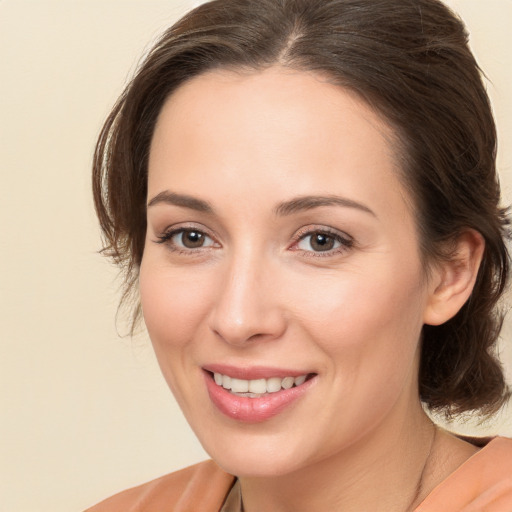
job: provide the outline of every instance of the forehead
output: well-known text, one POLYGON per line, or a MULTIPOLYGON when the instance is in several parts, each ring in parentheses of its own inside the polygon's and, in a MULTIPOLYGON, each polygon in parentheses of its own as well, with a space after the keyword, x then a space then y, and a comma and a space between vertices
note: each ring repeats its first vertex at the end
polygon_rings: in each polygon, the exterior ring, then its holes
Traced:
POLYGON ((229 71, 216 71, 203 74, 185 83, 168 98, 159 116, 151 146, 149 165, 149 194, 156 194, 166 189, 209 196, 215 191, 219 200, 250 192, 281 201, 288 195, 302 195, 334 193, 380 203, 385 189, 393 192, 386 200, 403 202, 404 192, 400 184, 393 130, 379 115, 355 94, 329 82, 325 77, 311 73, 275 67, 263 71, 241 73, 229 71))
POLYGON ((337 124, 335 136, 344 128, 350 130, 349 124, 356 120, 347 116, 354 113, 384 139, 389 147, 389 157, 394 155, 393 147, 396 140, 395 133, 385 119, 353 91, 332 83, 327 76, 316 73, 275 66, 260 71, 239 70, 216 70, 204 73, 185 82, 172 93, 164 104, 157 121, 156 132, 164 125, 179 124, 181 135, 199 135, 201 128, 218 120, 218 127, 243 128, 241 135, 253 132, 262 135, 263 130, 270 138, 276 135, 273 130, 268 131, 272 124, 279 132, 285 124, 286 132, 282 135, 297 136, 308 136, 315 132, 327 142, 332 122, 337 124), (196 133, 184 132, 187 128, 192 128, 196 133))

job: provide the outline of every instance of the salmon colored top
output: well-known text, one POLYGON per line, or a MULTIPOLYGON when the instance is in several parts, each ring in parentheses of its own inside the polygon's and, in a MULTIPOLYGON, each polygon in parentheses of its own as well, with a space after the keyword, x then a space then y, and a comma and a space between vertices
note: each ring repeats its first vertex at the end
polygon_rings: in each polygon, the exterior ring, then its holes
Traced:
MULTIPOLYGON (((241 500, 239 486, 235 484, 237 478, 226 473, 212 461, 206 461, 162 477, 158 479, 120 493, 89 509, 84 512, 241 512, 241 500)), ((439 484, 413 512, 512 512, 512 439, 496 437, 470 458, 445 480, 439 484)))

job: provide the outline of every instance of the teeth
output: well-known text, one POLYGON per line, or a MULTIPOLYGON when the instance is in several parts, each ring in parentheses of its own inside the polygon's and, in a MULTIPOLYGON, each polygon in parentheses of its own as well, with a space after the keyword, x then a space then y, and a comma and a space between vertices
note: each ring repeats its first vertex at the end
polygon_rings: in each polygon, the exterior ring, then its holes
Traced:
POLYGON ((249 391, 249 381, 235 378, 231 378, 231 390, 236 393, 245 393, 249 391))
POLYGON ((267 393, 274 393, 279 391, 282 389, 289 389, 295 386, 300 386, 306 381, 307 375, 303 375, 296 377, 287 376, 283 378, 275 377, 267 379, 260 379, 248 380, 233 378, 229 376, 218 373, 214 373, 214 380, 216 384, 235 393, 248 393, 258 396, 267 393))
POLYGON ((267 388, 266 379, 259 379, 255 380, 247 381, 248 383, 248 391, 252 393, 262 394, 267 392, 267 388))
POLYGON ((282 381, 282 387, 285 389, 290 389, 294 384, 294 378, 292 377, 284 377, 282 381))
POLYGON ((295 386, 299 386, 305 382, 306 378, 306 376, 304 375, 297 377, 294 380, 294 382, 295 386))
POLYGON ((281 390, 282 379, 277 377, 272 378, 266 379, 266 388, 267 392, 271 393, 276 392, 281 390))
POLYGON ((224 389, 230 390, 231 388, 231 377, 230 377, 226 375, 223 375, 221 376, 222 380, 222 387, 226 388, 224 389))

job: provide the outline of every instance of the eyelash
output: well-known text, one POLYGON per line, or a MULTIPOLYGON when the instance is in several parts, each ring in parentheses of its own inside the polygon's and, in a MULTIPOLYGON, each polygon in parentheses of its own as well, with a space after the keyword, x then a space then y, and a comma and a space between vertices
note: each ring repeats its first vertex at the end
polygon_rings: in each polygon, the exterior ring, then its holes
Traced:
POLYGON ((182 226, 177 228, 169 230, 156 237, 159 239, 154 242, 160 244, 166 244, 171 251, 181 254, 190 255, 198 252, 202 250, 208 249, 212 246, 202 246, 195 248, 183 248, 179 246, 172 242, 172 238, 177 235, 181 233, 182 234, 186 232, 193 232, 208 238, 214 242, 212 245, 216 244, 215 243, 212 237, 202 229, 198 229, 193 226, 182 226))
MULTIPOLYGON (((296 235, 290 249, 294 251, 300 252, 306 257, 328 257, 340 254, 348 250, 354 246, 354 240, 347 235, 344 236, 338 232, 324 227, 313 228, 310 227, 301 229, 296 235), (337 242, 340 246, 323 251, 306 250, 298 248, 298 244, 306 239, 315 235, 323 235, 337 242)), ((197 252, 209 249, 216 244, 212 237, 203 230, 191 226, 189 227, 185 226, 169 230, 157 236, 156 244, 166 244, 171 251, 176 252, 180 254, 191 255, 197 252), (172 242, 172 238, 177 235, 188 231, 197 233, 210 239, 213 243, 207 246, 202 246, 195 248, 183 248, 178 246, 172 242)))
POLYGON ((335 256, 345 252, 352 248, 354 245, 354 240, 350 237, 335 230, 324 227, 307 227, 300 230, 295 237, 295 241, 292 245, 292 250, 302 252, 304 257, 323 258, 335 256), (322 235, 332 239, 339 244, 339 246, 325 251, 304 250, 297 247, 300 242, 315 235, 322 235))

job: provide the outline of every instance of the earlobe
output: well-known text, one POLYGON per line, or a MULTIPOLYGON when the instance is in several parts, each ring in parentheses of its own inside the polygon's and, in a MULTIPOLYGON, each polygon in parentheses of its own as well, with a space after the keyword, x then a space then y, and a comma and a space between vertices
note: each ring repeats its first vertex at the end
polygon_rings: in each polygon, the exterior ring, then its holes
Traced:
POLYGON ((456 315, 469 298, 473 289, 482 259, 485 246, 485 242, 481 234, 474 230, 469 229, 457 238, 455 250, 450 258, 437 264, 430 279, 431 287, 423 323, 431 325, 440 325, 456 315))

